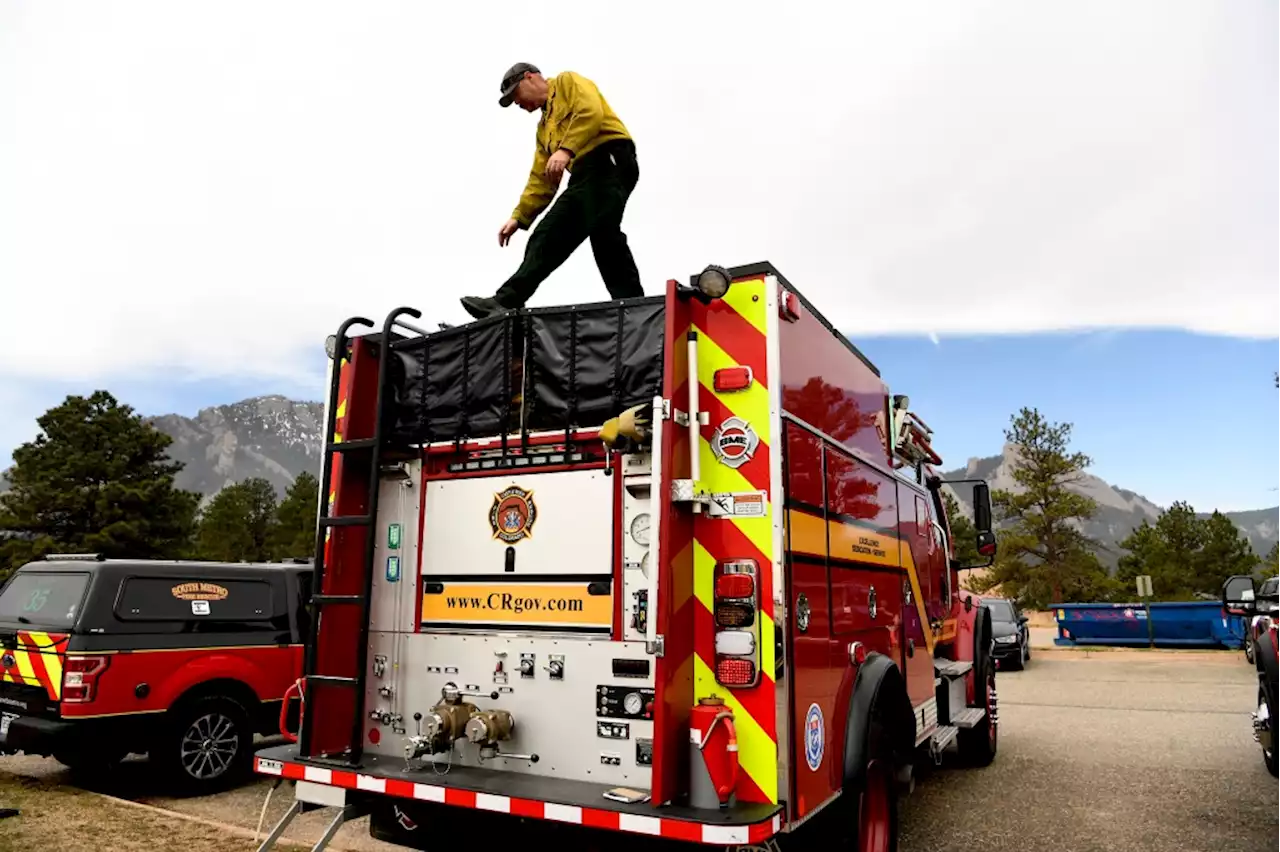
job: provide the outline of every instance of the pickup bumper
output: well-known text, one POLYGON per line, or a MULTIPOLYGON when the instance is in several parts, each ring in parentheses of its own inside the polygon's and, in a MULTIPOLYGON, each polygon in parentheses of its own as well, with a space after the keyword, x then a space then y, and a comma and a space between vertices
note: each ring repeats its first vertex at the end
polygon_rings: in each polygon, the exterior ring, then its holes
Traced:
POLYGON ((10 716, 6 730, 3 720, 0 720, 0 729, 5 731, 0 738, 0 752, 12 753, 19 752, 41 756, 51 756, 56 751, 62 752, 74 750, 83 745, 86 740, 82 725, 65 721, 26 716, 10 716))

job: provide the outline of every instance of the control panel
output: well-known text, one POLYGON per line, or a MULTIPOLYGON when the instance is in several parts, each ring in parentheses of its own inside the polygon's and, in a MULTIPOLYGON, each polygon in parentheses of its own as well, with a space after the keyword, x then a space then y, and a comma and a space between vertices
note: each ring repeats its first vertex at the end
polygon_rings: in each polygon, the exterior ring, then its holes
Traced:
POLYGON ((652 688, 641 687, 635 688, 612 685, 600 685, 597 689, 598 698, 597 716, 601 717, 652 720, 655 692, 652 688))

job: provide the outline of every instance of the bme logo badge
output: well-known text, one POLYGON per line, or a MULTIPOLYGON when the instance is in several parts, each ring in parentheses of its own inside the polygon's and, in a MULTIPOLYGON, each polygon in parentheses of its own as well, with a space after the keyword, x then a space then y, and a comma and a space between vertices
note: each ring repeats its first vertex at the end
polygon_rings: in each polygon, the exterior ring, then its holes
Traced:
POLYGON ((731 416, 721 423, 712 437, 711 447, 715 456, 720 463, 735 469, 740 467, 752 458, 759 444, 758 436, 750 424, 738 416, 731 416))

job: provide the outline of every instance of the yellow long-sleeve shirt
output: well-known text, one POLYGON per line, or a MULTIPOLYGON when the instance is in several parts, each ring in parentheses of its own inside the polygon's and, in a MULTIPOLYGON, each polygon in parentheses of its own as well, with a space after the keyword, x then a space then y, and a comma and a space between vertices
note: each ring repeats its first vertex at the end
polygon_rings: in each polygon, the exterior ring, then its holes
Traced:
POLYGON ((555 197, 556 187, 545 178, 544 172, 547 161, 556 150, 564 148, 574 155, 566 169, 571 173, 573 162, 607 141, 631 138, 625 126, 608 104, 594 82, 574 72, 565 71, 548 80, 548 95, 536 133, 536 146, 533 163, 527 184, 511 216, 526 230, 555 197))

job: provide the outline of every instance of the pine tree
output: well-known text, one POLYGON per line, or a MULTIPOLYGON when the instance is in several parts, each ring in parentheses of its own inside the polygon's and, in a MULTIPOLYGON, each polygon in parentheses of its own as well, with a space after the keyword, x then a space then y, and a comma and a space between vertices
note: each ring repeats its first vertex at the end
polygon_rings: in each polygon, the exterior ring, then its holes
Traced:
POLYGON ((269 481, 261 478, 251 478, 224 488, 211 500, 201 517, 199 532, 199 551, 201 558, 215 561, 238 562, 254 562, 271 561, 270 547, 277 507, 275 491, 269 481))
POLYGON ((1011 427, 1005 431, 1006 439, 1019 450, 1011 471, 1019 491, 993 490, 992 497, 999 547, 997 560, 987 575, 973 580, 975 590, 984 591, 999 586, 1002 594, 1017 600, 1026 608, 1042 609, 1056 602, 1102 600, 1113 594, 1114 584, 1096 557, 1096 543, 1083 534, 1080 525, 1097 511, 1096 502, 1067 488, 1078 480, 1091 461, 1086 454, 1068 451, 1071 424, 1050 424, 1037 409, 1024 408, 1011 418, 1011 427))
POLYGON ((182 466, 166 457, 171 438, 144 421, 134 410, 100 389, 88 397, 70 396, 38 418, 39 435, 13 452, 14 465, 5 474, 12 487, 0 499, 0 579, 26 562, 50 552, 95 552, 110 558, 179 558, 189 554, 199 495, 174 488, 174 476, 182 466))
POLYGON ((1154 597, 1158 600, 1193 600, 1199 594, 1217 596, 1226 577, 1252 573, 1258 561, 1247 540, 1227 517, 1216 511, 1207 519, 1197 517, 1194 508, 1186 502, 1179 501, 1160 513, 1154 525, 1145 521, 1119 545, 1127 551, 1120 559, 1117 576, 1126 588, 1132 588, 1136 575, 1151 575, 1154 597))
POLYGON ((1280 545, 1273 545, 1271 549, 1268 553, 1261 561, 1260 566, 1261 573, 1264 578, 1280 575, 1280 545))
POLYGON ((1234 575, 1253 573, 1259 562, 1247 538, 1233 522, 1216 509, 1207 519, 1202 520, 1204 544, 1194 563, 1195 591, 1205 594, 1217 596, 1227 578, 1234 575))
POLYGON ((308 472, 302 472, 289 488, 276 513, 276 524, 273 530, 271 549, 275 559, 282 559, 312 556, 315 550, 318 513, 319 485, 317 478, 308 472))

